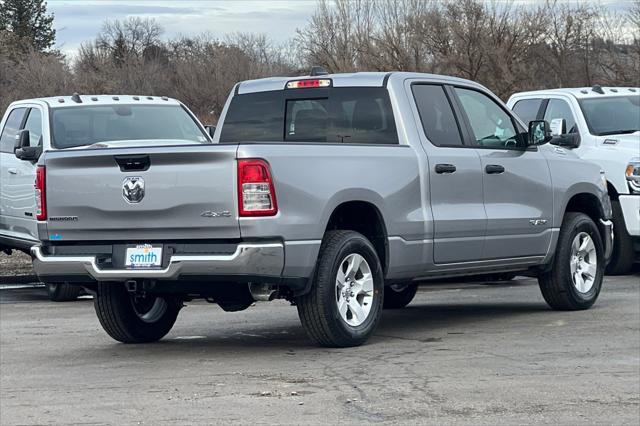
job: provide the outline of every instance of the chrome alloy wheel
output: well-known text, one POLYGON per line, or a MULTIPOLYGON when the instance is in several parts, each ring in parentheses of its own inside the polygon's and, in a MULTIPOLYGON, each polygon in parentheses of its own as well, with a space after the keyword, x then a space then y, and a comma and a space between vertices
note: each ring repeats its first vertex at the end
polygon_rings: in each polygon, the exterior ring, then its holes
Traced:
POLYGON ((589 292, 594 285, 597 273, 597 255, 595 245, 590 235, 585 232, 581 232, 575 236, 571 246, 570 269, 573 284, 580 294, 589 292))
POLYGON ((373 303, 374 291, 374 283, 371 269, 364 257, 356 253, 352 253, 344 258, 341 262, 336 275, 336 301, 340 317, 350 326, 356 327, 365 322, 369 315, 373 303))

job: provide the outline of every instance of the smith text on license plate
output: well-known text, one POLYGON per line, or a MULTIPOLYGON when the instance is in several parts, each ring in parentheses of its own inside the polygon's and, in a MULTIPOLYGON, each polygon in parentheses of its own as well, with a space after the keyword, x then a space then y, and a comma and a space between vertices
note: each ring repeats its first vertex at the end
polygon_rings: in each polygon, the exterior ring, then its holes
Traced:
POLYGON ((130 247, 126 249, 126 253, 125 266, 132 268, 144 268, 161 266, 162 262, 162 247, 155 247, 149 244, 141 244, 134 247, 130 247))

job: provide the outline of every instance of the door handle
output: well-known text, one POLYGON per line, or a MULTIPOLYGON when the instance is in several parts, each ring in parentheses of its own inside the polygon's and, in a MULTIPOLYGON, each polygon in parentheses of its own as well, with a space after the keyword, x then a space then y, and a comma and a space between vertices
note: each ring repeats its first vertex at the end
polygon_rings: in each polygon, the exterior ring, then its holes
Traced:
POLYGON ((17 175, 18 174, 18 170, 15 168, 8 168, 8 173, 13 175, 17 175))
POLYGON ((505 168, 503 166, 499 165, 494 165, 490 164, 485 167, 485 172, 488 174, 501 174, 505 172, 505 168))
POLYGON ((435 172, 438 174, 451 174, 455 172, 456 170, 456 166, 451 164, 436 164, 435 168, 435 172))

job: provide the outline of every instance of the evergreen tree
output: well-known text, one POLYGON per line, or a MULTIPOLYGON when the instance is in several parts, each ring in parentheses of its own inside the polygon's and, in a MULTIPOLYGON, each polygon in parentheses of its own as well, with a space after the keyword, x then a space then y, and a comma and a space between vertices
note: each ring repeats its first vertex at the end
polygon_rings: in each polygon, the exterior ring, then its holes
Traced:
POLYGON ((43 0, 0 0, 0 31, 8 31, 17 37, 29 40, 31 45, 35 50, 43 52, 52 47, 55 41, 55 30, 53 27, 54 14, 47 14, 47 3, 43 0))

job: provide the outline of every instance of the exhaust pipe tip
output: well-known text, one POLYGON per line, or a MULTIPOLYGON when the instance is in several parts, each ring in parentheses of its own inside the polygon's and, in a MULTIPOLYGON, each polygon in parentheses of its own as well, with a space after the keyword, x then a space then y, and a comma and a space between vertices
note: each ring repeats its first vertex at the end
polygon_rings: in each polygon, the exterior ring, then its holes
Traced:
POLYGON ((249 283, 249 290, 253 299, 256 301, 270 301, 274 300, 277 296, 278 292, 278 286, 276 285, 257 283, 249 283))

